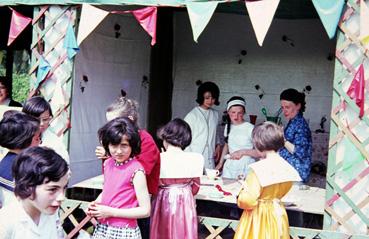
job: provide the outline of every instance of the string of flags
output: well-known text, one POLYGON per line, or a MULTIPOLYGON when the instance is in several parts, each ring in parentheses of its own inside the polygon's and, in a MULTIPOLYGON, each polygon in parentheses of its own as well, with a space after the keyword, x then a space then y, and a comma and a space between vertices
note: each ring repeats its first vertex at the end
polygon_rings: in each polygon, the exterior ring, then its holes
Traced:
MULTIPOLYGON (((74 35, 74 31, 72 26, 68 26, 67 36, 69 41, 64 44, 68 51, 68 57, 71 58, 78 52, 78 47, 82 42, 104 19, 109 14, 121 14, 132 13, 142 27, 152 38, 151 45, 155 45, 156 41, 156 33, 157 7, 145 7, 137 10, 125 11, 106 11, 88 4, 82 4, 82 10, 77 39, 74 35)), ((267 33, 269 29, 276 11, 279 4, 280 0, 262 0, 258 1, 250 0, 245 0, 245 5, 255 33, 258 44, 262 46, 267 33)), ((215 1, 209 1, 207 2, 187 2, 186 5, 192 29, 194 42, 198 42, 199 37, 204 30, 211 19, 219 2, 215 1)), ((332 0, 328 1, 312 0, 314 6, 330 39, 334 38, 339 21, 345 4, 345 0, 332 0)), ((32 19, 21 14, 10 8, 12 12, 12 16, 9 34, 8 45, 11 45, 24 29, 31 23, 32 19)), ((360 34, 359 39, 365 48, 369 50, 369 24, 364 24, 369 22, 369 8, 364 0, 360 0, 360 34)))

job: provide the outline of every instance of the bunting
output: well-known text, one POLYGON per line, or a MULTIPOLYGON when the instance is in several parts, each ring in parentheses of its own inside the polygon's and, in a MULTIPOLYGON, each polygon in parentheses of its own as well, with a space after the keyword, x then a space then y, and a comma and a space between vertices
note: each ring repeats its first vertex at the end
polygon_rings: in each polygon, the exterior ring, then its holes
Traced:
POLYGON ((34 88, 32 89, 37 89, 40 83, 45 79, 51 68, 51 66, 48 61, 41 56, 37 72, 37 78, 35 83, 34 84, 34 88))
POLYGON ((198 43, 198 38, 207 25, 211 18, 218 4, 218 2, 188 2, 186 5, 192 29, 194 41, 198 43))
POLYGON ((157 7, 146 7, 144 8, 132 11, 132 13, 139 23, 143 28, 152 38, 151 45, 155 45, 156 41, 156 33, 157 13, 157 7))
POLYGON ((264 0, 260 1, 246 1, 246 7, 249 14, 250 18, 259 46, 262 46, 264 40, 272 21, 280 0, 264 0))
POLYGON ((31 18, 27 17, 24 16, 13 9, 10 10, 12 10, 12 14, 11 21, 7 46, 10 46, 14 41, 28 25, 32 20, 31 18))
POLYGON ((78 45, 80 45, 85 38, 100 24, 109 13, 109 12, 100 9, 92 6, 88 4, 83 4, 81 14, 78 33, 77 40, 78 45))
POLYGON ((326 1, 318 0, 312 0, 314 6, 319 16, 328 35, 331 40, 335 35, 336 29, 342 12, 345 1, 346 0, 324 0, 326 1))
POLYGON ((359 38, 364 46, 366 46, 367 49, 369 49, 369 8, 366 3, 362 0, 360 2, 360 36, 359 38))
POLYGON ((355 74, 354 79, 353 79, 349 88, 347 91, 348 96, 352 99, 355 100, 356 104, 360 109, 359 118, 360 116, 361 119, 364 114, 364 105, 365 101, 364 94, 365 84, 364 69, 363 64, 361 64, 358 70, 355 74))
POLYGON ((75 35, 73 28, 71 24, 68 24, 67 30, 64 41, 63 47, 66 49, 67 53, 69 59, 71 59, 76 55, 79 50, 79 49, 75 35))

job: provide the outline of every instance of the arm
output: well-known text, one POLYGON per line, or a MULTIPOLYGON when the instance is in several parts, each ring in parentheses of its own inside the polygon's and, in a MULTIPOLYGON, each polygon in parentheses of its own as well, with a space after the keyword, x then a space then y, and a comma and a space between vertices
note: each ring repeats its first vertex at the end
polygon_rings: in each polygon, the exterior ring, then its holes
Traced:
POLYGON ((264 158, 265 156, 266 155, 254 149, 240 149, 242 150, 238 150, 230 154, 231 158, 231 159, 238 160, 244 156, 249 156, 255 158, 264 158))
POLYGON ((103 205, 95 204, 96 205, 91 205, 90 210, 90 215, 95 217, 99 219, 104 218, 113 217, 130 218, 135 219, 149 217, 151 208, 149 195, 147 188, 145 174, 141 171, 137 171, 133 179, 133 183, 137 198, 138 202, 138 207, 132 208, 115 208, 103 205))
POLYGON ((291 154, 300 159, 308 158, 310 156, 311 152, 311 134, 309 129, 308 126, 300 125, 300 127, 297 127, 295 132, 294 133, 293 137, 293 141, 287 140, 287 136, 286 138, 285 145, 286 150, 291 154))
POLYGON ((224 144, 222 152, 219 163, 217 164, 215 169, 220 170, 222 168, 225 161, 224 156, 225 158, 226 153, 227 155, 229 151, 228 145, 226 142, 225 145, 224 144))
POLYGON ((160 153, 151 135, 147 132, 143 130, 140 130, 141 144, 141 152, 137 157, 138 161, 141 163, 144 168, 147 175, 150 175, 155 165, 160 159, 160 153))
POLYGON ((253 171, 250 171, 250 172, 247 177, 245 182, 246 186, 241 191, 238 197, 237 203, 238 207, 239 207, 245 210, 251 210, 258 204, 258 200, 260 196, 262 188, 259 183, 258 179, 253 171))
POLYGON ((192 189, 192 194, 195 195, 197 194, 200 188, 200 178, 198 177, 193 179, 193 184, 191 185, 192 189))
POLYGON ((101 146, 97 146, 95 150, 95 154, 97 158, 103 160, 109 158, 106 155, 105 149, 101 146))

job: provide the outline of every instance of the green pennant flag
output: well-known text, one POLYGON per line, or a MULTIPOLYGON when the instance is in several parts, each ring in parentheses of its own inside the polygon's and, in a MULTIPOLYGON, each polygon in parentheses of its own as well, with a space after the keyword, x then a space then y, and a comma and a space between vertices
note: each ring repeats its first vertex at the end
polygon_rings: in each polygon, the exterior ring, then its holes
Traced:
POLYGON ((190 2, 186 4, 187 8, 193 33, 194 40, 196 43, 199 36, 205 28, 213 14, 217 6, 218 2, 190 2))
POLYGON ((361 162, 365 160, 364 156, 361 153, 352 142, 345 137, 343 140, 342 145, 340 145, 344 147, 344 153, 343 164, 342 168, 344 173, 352 179, 353 178, 354 170, 354 166, 361 162))

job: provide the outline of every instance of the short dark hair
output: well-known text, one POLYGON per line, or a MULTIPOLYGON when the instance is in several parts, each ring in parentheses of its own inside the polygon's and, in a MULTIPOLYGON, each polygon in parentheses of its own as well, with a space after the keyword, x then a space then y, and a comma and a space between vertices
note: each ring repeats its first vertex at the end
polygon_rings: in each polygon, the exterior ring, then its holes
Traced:
POLYGON ((107 154, 111 156, 109 149, 109 145, 117 145, 121 143, 123 136, 127 136, 129 144, 132 150, 130 157, 135 156, 139 154, 141 150, 141 141, 137 126, 127 117, 119 117, 110 121, 98 130, 98 135, 99 139, 107 154))
POLYGON ((53 117, 50 104, 41 96, 35 96, 28 99, 23 106, 22 111, 23 112, 29 115, 31 115, 38 118, 43 113, 46 111, 48 111, 51 117, 52 115, 53 117))
POLYGON ((35 196, 35 190, 37 186, 51 181, 53 182, 57 182, 64 176, 68 173, 69 167, 65 160, 53 150, 49 148, 45 147, 31 147, 24 150, 16 157, 12 167, 12 172, 15 182, 14 194, 22 199, 35 196))
POLYGON ((211 82, 204 82, 198 87, 197 96, 196 102, 200 105, 202 105, 204 102, 204 95, 206 92, 210 92, 212 96, 215 100, 215 105, 219 105, 220 104, 219 99, 220 92, 219 88, 215 83, 211 82))
POLYGON ((282 128, 273 122, 268 121, 263 123, 256 126, 255 127, 252 132, 252 141, 255 148, 261 152, 266 151, 277 151, 284 146, 284 136, 282 128))
POLYGON ((300 113, 302 113, 305 111, 306 107, 305 94, 302 92, 297 91, 296 89, 291 88, 284 90, 280 95, 280 100, 284 100, 292 102, 297 105, 297 104, 301 104, 300 113))
POLYGON ((30 146, 33 138, 35 134, 39 129, 40 124, 39 120, 32 116, 26 114, 22 112, 12 112, 6 115, 0 122, 0 146, 10 149, 24 149, 30 146))
POLYGON ((191 133, 191 129, 189 125, 184 120, 177 118, 175 118, 169 122, 158 131, 158 137, 163 140, 174 146, 180 147, 181 149, 185 149, 191 142, 192 138, 191 133))
POLYGON ((0 83, 5 87, 9 94, 10 85, 11 83, 8 77, 4 76, 0 76, 0 83))

